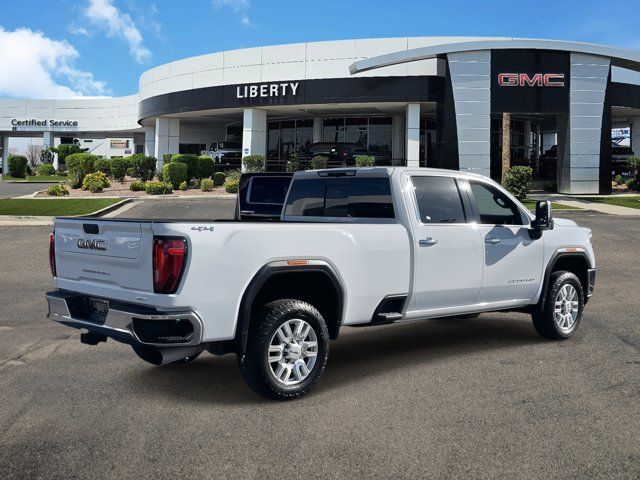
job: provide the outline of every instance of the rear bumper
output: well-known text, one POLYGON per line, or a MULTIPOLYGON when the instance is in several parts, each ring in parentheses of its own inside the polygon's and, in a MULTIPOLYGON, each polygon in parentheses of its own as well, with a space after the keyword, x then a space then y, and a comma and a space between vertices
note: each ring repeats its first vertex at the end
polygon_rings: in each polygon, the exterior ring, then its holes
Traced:
POLYGON ((596 270, 594 269, 588 269, 588 282, 587 297, 592 297, 595 286, 596 274, 596 270))
POLYGON ((81 328, 104 335, 118 341, 134 345, 145 345, 159 347, 195 346, 202 343, 203 331, 203 324, 200 318, 192 311, 160 312, 145 307, 117 302, 110 302, 108 311, 105 316, 97 316, 90 313, 88 306, 92 297, 71 292, 55 291, 44 294, 49 307, 48 317, 52 320, 74 328, 81 328))

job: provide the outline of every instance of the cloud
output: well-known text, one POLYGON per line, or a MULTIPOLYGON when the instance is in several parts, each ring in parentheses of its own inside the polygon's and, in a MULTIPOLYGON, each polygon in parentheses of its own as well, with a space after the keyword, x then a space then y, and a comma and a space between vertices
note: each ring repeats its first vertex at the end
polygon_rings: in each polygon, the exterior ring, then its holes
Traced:
POLYGON ((89 0, 89 4, 83 13, 90 20, 92 24, 100 28, 106 29, 108 36, 121 38, 128 43, 130 53, 136 62, 141 64, 151 57, 151 51, 143 45, 143 38, 130 15, 123 13, 114 6, 111 0, 89 0))
POLYGON ((74 62, 79 56, 78 52, 69 42, 50 39, 41 32, 23 28, 8 32, 0 26, 0 56, 2 63, 0 70, 0 95, 18 98, 71 98, 83 96, 106 96, 109 92, 105 82, 96 80, 91 72, 83 71, 74 67, 74 62))
POLYGON ((247 12, 249 11, 250 7, 250 0, 212 0, 214 7, 218 9, 229 8, 235 12, 240 14, 240 22, 243 26, 248 27, 251 25, 250 19, 247 12))
POLYGON ((89 37, 90 35, 89 31, 85 28, 72 25, 71 24, 68 28, 69 32, 76 35, 80 35, 89 37))

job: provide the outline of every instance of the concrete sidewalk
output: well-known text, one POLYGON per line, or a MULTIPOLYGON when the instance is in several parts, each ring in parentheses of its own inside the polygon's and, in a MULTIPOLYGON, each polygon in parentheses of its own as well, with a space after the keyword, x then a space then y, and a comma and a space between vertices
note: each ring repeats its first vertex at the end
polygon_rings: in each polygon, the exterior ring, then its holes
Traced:
MULTIPOLYGON (((532 194, 528 197, 537 200, 551 200, 552 202, 571 207, 589 210, 607 214, 630 216, 640 216, 640 209, 619 206, 589 201, 587 197, 575 197, 557 194, 532 194)), ((595 197, 602 197, 602 195, 592 196, 595 197)))

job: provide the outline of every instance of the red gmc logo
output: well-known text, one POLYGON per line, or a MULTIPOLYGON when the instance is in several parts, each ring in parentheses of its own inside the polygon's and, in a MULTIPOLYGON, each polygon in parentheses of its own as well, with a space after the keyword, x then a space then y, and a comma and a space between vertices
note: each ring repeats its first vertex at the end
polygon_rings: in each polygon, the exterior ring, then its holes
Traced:
POLYGON ((500 73, 498 76, 498 83, 500 86, 511 87, 523 86, 536 87, 564 87, 565 85, 564 79, 566 75, 558 73, 546 73, 548 74, 537 73, 530 76, 526 73, 500 73))

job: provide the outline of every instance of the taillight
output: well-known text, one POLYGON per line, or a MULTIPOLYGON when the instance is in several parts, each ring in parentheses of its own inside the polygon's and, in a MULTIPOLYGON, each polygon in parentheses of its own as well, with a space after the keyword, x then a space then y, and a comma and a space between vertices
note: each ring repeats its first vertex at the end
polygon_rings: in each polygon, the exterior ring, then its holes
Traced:
POLYGON ((170 294, 175 293, 179 285, 186 261, 187 249, 187 244, 185 238, 175 237, 165 237, 155 236, 153 243, 153 271, 154 293, 170 294))
POLYGON ((51 233, 50 232, 49 241, 49 257, 50 269, 53 277, 57 276, 56 275, 55 252, 55 231, 51 233))

